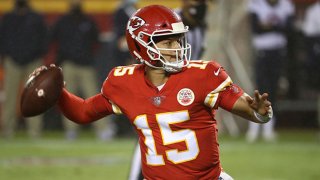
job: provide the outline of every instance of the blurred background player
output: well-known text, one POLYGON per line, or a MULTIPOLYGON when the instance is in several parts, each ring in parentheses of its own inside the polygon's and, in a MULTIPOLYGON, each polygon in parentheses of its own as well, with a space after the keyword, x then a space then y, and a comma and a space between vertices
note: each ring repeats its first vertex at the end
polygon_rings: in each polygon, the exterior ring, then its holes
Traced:
POLYGON ((126 40, 125 32, 128 20, 135 11, 136 13, 137 7, 137 1, 139 0, 122 0, 122 2, 118 8, 117 8, 113 14, 113 19, 114 25, 113 29, 114 41, 115 50, 114 55, 115 61, 116 61, 113 67, 121 65, 124 65, 131 64, 133 59, 132 58, 129 51, 126 40))
MULTIPOLYGON (((306 10, 305 17, 303 23, 302 29, 305 37, 306 37, 306 51, 307 55, 305 68, 307 76, 306 80, 308 81, 307 85, 312 91, 317 93, 316 95, 318 98, 318 125, 320 125, 320 95, 319 91, 320 87, 320 80, 319 82, 320 76, 320 21, 320 0, 318 0, 313 4, 306 10)), ((318 133, 318 137, 320 140, 320 133, 318 133)))
POLYGON ((102 45, 97 54, 96 63, 96 68, 99 73, 98 75, 99 81, 101 84, 104 82, 105 78, 111 70, 113 68, 117 66, 127 65, 128 63, 132 63, 132 58, 130 55, 125 38, 125 31, 128 20, 131 16, 137 9, 137 4, 138 0, 121 0, 121 1, 110 14, 111 19, 112 23, 112 27, 108 22, 107 26, 112 28, 109 32, 103 34, 104 41, 102 45))
MULTIPOLYGON (((250 0, 248 6, 250 21, 252 32, 252 43, 254 51, 255 61, 254 61, 256 84, 258 89, 269 94, 270 101, 273 102, 273 106, 276 110, 279 80, 285 73, 285 63, 287 54, 287 36, 293 26, 294 18, 294 6, 290 0, 250 0)), ((272 120, 266 124, 262 125, 251 123, 249 124, 249 128, 247 132, 247 138, 248 142, 252 142, 256 141, 259 135, 259 129, 262 128, 262 136, 267 141, 274 141, 276 137, 274 129, 274 125, 276 117, 276 113, 272 120)))
POLYGON ((318 0, 307 9, 306 12, 302 28, 304 34, 306 38, 306 43, 307 57, 306 70, 308 77, 306 78, 309 83, 308 84, 309 88, 311 88, 315 90, 319 90, 320 84, 319 78, 320 78, 320 45, 320 1, 318 0))
MULTIPOLYGON (((94 58, 95 48, 97 48, 99 32, 95 23, 90 17, 85 14, 82 8, 81 0, 70 0, 70 10, 67 14, 62 16, 56 23, 53 28, 52 35, 53 40, 57 42, 58 46, 57 55, 57 64, 61 64, 64 70, 64 79, 68 82, 67 89, 77 94, 81 93, 85 97, 90 97, 99 91, 98 86, 98 82, 96 72, 94 68, 94 58)), ((102 120, 92 124, 95 130, 96 136, 101 140, 109 140, 113 135, 113 130, 108 125, 107 119, 102 120)), ((63 121, 65 129, 65 135, 68 140, 75 140, 78 136, 79 125, 67 120, 64 116, 63 121)))
POLYGON ((192 48, 191 59, 194 60, 200 60, 205 50, 205 36, 207 28, 206 17, 208 6, 208 4, 207 4, 209 0, 182 0, 182 7, 178 9, 176 9, 176 11, 181 17, 185 25, 189 27, 189 31, 187 34, 188 41, 192 48))
MULTIPOLYGON (((0 52, 5 73, 4 82, 4 87, 5 97, 2 114, 3 126, 3 133, 5 137, 10 138, 14 137, 14 131, 16 127, 19 116, 17 109, 19 106, 20 90, 21 85, 25 82, 27 77, 33 70, 35 68, 42 64, 42 57, 46 51, 47 29, 43 17, 32 9, 29 4, 28 0, 16 0, 15 3, 14 9, 3 16, 0 28, 0 52)), ((26 126, 28 130, 28 135, 32 138, 37 138, 41 136, 42 122, 42 115, 26 119, 26 126)))
MULTIPOLYGON (((182 4, 181 8, 175 9, 175 10, 181 17, 185 25, 189 27, 188 33, 186 34, 188 43, 191 45, 191 60, 200 60, 205 50, 205 36, 207 28, 206 20, 206 16, 208 7, 209 0, 182 0, 182 4)), ((141 169, 141 159, 140 148, 137 143, 133 156, 130 169, 129 180, 143 180, 141 169)))

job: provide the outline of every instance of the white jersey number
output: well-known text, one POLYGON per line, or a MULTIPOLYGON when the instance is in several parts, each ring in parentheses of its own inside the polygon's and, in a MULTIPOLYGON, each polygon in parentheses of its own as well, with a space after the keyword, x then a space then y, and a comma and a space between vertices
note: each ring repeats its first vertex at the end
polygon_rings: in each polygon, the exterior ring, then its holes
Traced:
MULTIPOLYGON (((168 150, 166 152, 167 159, 176 164, 182 163, 188 161, 195 159, 199 153, 199 148, 195 132, 189 129, 183 129, 176 131, 172 131, 170 125, 177 123, 179 123, 190 120, 188 111, 180 111, 176 112, 172 112, 156 114, 156 119, 160 129, 163 142, 163 145, 168 145, 181 142, 185 142, 187 150, 183 151, 178 151, 178 149, 174 149, 168 150)), ((141 115, 136 117, 134 123, 138 129, 140 129, 145 137, 145 142, 144 142, 148 149, 146 156, 147 164, 156 166, 159 165, 164 165, 163 155, 158 154, 156 149, 154 137, 153 138, 153 133, 148 124, 147 117, 146 115, 141 115)))

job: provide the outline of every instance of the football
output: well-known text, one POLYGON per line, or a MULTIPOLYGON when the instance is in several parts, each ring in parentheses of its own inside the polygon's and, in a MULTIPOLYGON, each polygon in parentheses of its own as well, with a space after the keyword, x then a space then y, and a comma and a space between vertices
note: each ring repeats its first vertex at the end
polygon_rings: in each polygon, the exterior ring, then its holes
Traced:
POLYGON ((38 75, 31 76, 27 81, 23 89, 20 102, 20 108, 21 112, 24 117, 30 117, 35 116, 41 114, 45 112, 49 109, 56 104, 61 94, 64 84, 63 76, 61 68, 54 66, 50 66, 41 71, 38 75))

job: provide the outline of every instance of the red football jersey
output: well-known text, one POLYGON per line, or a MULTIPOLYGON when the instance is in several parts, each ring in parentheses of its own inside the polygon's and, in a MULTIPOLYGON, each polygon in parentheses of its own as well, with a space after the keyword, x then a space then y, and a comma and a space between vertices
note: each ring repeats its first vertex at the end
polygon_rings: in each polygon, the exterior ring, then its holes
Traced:
POLYGON ((139 143, 141 148, 142 166, 143 174, 145 178, 154 180, 161 179, 181 179, 185 180, 194 179, 218 179, 221 170, 219 158, 219 151, 217 137, 217 126, 214 117, 214 112, 219 106, 230 111, 238 98, 242 95, 243 91, 237 86, 233 84, 229 76, 220 65, 212 61, 191 61, 189 66, 179 73, 171 74, 161 91, 146 79, 145 74, 144 65, 134 65, 117 67, 112 70, 104 83, 102 90, 102 95, 112 103, 113 112, 117 114, 122 113, 126 115, 134 126, 139 136, 139 143))

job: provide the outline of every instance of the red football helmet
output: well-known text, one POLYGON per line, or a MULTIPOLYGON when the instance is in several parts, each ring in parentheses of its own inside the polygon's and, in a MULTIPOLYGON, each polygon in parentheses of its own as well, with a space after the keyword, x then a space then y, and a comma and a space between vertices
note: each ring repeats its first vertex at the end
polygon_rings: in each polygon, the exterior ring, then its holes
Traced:
POLYGON ((168 72, 179 72, 181 69, 189 64, 191 52, 191 46, 187 42, 185 34, 188 32, 188 27, 184 25, 179 15, 178 15, 172 10, 166 7, 159 5, 151 5, 140 9, 130 18, 127 25, 126 36, 127 41, 129 49, 134 58, 147 65, 154 68, 161 68, 168 72), (172 35, 180 35, 179 43, 180 47, 175 49, 170 49, 158 48, 156 45, 155 38, 165 36, 169 36, 172 35), (175 51, 176 57, 176 62, 171 62, 167 61, 161 53, 160 50, 168 50, 175 51))

